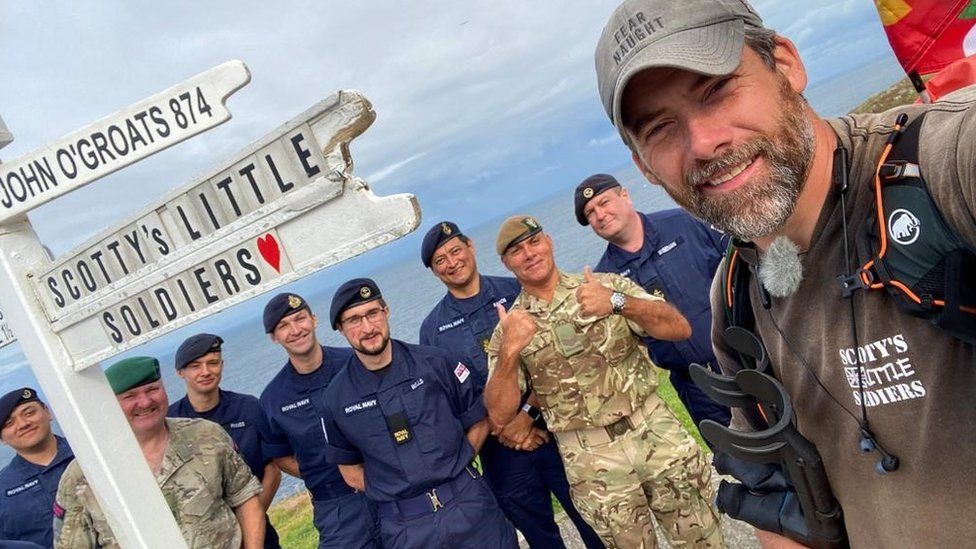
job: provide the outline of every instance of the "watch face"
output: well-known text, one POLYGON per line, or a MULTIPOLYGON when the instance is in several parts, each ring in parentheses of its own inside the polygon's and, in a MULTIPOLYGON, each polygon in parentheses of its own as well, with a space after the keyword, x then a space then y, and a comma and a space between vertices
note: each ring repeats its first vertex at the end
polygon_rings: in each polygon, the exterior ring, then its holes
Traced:
POLYGON ((613 292, 611 295, 610 300, 614 313, 619 313, 625 305, 625 297, 623 293, 619 292, 613 292))

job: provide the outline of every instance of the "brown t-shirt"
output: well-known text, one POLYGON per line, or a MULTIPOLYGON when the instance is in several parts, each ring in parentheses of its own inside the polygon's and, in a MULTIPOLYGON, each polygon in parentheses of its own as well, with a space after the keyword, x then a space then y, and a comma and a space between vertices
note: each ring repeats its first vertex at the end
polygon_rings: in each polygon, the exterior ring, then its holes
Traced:
MULTIPOLYGON (((849 303, 841 295, 836 276, 845 272, 841 206, 834 190, 824 204, 808 251, 801 256, 804 273, 798 292, 787 298, 772 298, 772 308, 764 310, 755 291, 751 292, 756 329, 766 346, 777 378, 783 383, 794 402, 799 430, 819 447, 834 492, 844 509, 850 541, 855 548, 929 547, 972 547, 976 532, 976 348, 947 335, 929 323, 900 311, 894 300, 880 291, 858 292, 853 299, 858 337, 855 346, 849 303), (859 452, 859 402, 856 354, 862 356, 868 421, 882 447, 900 459, 900 469, 883 476, 874 472, 878 454, 859 452)), ((911 117, 928 109, 921 133, 919 167, 941 212, 959 236, 976 250, 976 88, 970 88, 933 105, 907 107, 876 115, 856 115, 828 121, 851 158, 847 202, 850 238, 857 238, 874 207, 871 186, 876 163, 897 114, 904 111, 911 117)), ((719 362, 727 371, 736 359, 719 336, 725 328, 725 314, 713 314, 713 341, 719 362)), ((725 273, 721 268, 712 287, 712 306, 714 311, 723 311, 718 283, 725 273)), ((864 264, 865 258, 856 257, 856 265, 864 264)))

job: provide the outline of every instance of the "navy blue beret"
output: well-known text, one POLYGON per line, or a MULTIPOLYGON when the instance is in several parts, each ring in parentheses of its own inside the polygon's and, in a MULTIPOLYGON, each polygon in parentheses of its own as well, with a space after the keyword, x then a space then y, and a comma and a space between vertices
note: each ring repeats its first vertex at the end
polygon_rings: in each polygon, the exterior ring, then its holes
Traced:
POLYGON ((449 221, 445 221, 436 224, 428 230, 424 237, 421 248, 421 259, 425 267, 430 268, 433 256, 437 249, 445 242, 455 237, 464 236, 456 224, 449 221))
POLYGON ((39 398, 36 390, 28 387, 24 387, 8 392, 0 398, 0 427, 6 422, 16 407, 21 404, 34 401, 41 402, 39 398))
POLYGON ((310 310, 307 302, 302 297, 292 293, 281 293, 274 296, 266 305, 263 314, 263 325, 267 334, 273 332, 278 323, 286 316, 296 313, 302 310, 310 310))
POLYGON ((587 203, 593 198, 605 191, 612 188, 620 187, 620 184, 613 176, 605 174, 595 174, 585 179, 576 187, 574 195, 575 214, 578 222, 584 226, 589 224, 584 213, 584 209, 587 203))
POLYGON ((207 354, 214 352, 220 352, 223 341, 219 336, 206 333, 200 333, 186 339, 178 348, 175 357, 175 364, 176 370, 180 370, 184 368, 191 362, 207 354))
POLYGON ((349 281, 341 285, 336 291, 333 298, 330 309, 330 321, 333 329, 338 329, 338 323, 340 315, 347 309, 351 307, 379 299, 382 295, 377 285, 372 279, 366 278, 357 278, 349 281))

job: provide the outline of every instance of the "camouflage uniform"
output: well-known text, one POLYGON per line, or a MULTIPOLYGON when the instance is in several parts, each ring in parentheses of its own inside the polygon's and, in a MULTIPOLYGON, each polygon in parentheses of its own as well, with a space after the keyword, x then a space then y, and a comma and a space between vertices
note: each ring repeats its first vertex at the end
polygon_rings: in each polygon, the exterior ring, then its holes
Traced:
MULTIPOLYGON (((646 334, 639 325, 617 314, 601 318, 581 316, 574 291, 584 282, 583 276, 562 274, 550 303, 521 292, 511 310, 522 309, 534 318, 539 330, 521 354, 520 383, 525 388, 526 378, 541 402, 541 409, 551 430, 555 433, 570 483, 574 502, 609 547, 657 547, 650 513, 656 517, 672 547, 722 547, 723 541, 716 514, 709 503, 713 498, 709 466, 699 447, 655 393, 658 378, 640 337, 646 334)), ((612 274, 597 274, 600 282, 631 297, 659 301, 628 279, 612 274)), ((496 329, 489 345, 489 368, 495 369, 501 341, 500 327, 496 329)))
MULTIPOLYGON (((261 487, 243 460, 234 449, 232 441, 221 427, 209 421, 197 419, 166 418, 171 437, 156 479, 190 549, 199 548, 239 548, 242 542, 242 533, 233 509, 261 492, 261 487)), ((70 465, 61 479, 56 500, 55 519, 55 548, 70 549, 101 547, 116 548, 120 547, 76 460, 70 465)))

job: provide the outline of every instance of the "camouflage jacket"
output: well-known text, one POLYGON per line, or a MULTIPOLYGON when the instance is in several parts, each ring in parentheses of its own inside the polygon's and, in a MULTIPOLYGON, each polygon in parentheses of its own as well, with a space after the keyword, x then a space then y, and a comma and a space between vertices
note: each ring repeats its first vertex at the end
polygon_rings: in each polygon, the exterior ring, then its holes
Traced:
MULTIPOLYGON (((609 425, 636 410, 657 387, 657 377, 641 339, 646 334, 641 326, 619 315, 610 315, 602 318, 582 316, 575 295, 576 288, 585 281, 582 275, 560 273, 560 279, 551 302, 546 302, 521 291, 511 310, 522 309, 533 317, 538 327, 536 335, 521 353, 520 384, 524 391, 526 377, 540 401, 542 411, 550 429, 555 432, 609 425)), ((662 300, 649 294, 634 282, 618 275, 596 273, 596 277, 602 284, 631 297, 648 300, 662 300)), ((490 371, 496 367, 501 340, 500 324, 493 333, 488 350, 490 371)))
MULTIPOLYGON (((261 492, 261 486, 246 464, 236 451, 230 438, 218 424, 199 419, 166 418, 170 440, 156 479, 190 549, 201 548, 239 548, 242 542, 242 533, 233 509, 261 492)), ((66 470, 60 482, 55 504, 55 548, 71 549, 105 547, 116 548, 120 547, 76 460, 66 470)))

